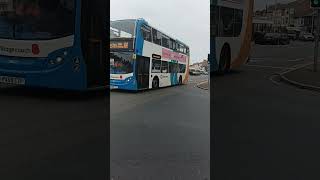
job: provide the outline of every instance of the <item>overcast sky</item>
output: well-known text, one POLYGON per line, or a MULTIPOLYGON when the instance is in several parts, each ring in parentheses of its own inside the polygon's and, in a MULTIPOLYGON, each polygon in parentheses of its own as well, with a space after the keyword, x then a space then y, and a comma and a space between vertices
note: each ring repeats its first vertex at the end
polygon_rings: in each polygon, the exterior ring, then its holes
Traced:
POLYGON ((207 59, 210 47, 210 0, 156 0, 110 0, 111 20, 138 18, 143 18, 148 21, 151 25, 176 39, 178 39, 186 44, 190 47, 191 63, 202 61, 203 59, 207 59))

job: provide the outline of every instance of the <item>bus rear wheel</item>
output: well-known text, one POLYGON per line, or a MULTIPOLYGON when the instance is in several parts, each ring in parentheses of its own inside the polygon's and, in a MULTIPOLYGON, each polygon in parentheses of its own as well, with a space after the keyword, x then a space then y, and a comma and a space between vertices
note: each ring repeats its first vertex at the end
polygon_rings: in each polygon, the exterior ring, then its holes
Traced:
POLYGON ((155 77, 152 82, 152 88, 154 89, 158 89, 159 87, 159 79, 156 77, 155 77))
POLYGON ((228 46, 224 46, 222 50, 220 55, 220 59, 218 73, 219 74, 223 75, 224 74, 230 71, 230 65, 231 57, 230 48, 229 50, 228 46))

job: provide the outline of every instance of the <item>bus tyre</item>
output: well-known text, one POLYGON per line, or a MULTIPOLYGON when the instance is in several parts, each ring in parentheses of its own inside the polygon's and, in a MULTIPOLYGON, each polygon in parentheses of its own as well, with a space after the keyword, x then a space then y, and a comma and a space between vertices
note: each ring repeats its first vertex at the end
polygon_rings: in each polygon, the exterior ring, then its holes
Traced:
POLYGON ((225 45, 222 50, 220 56, 220 61, 219 65, 218 74, 222 75, 228 72, 229 72, 230 68, 230 64, 231 58, 230 49, 225 45))
POLYGON ((159 79, 156 77, 155 77, 152 82, 152 89, 158 89, 159 87, 159 79))
POLYGON ((179 85, 182 85, 182 76, 180 76, 179 79, 179 85))

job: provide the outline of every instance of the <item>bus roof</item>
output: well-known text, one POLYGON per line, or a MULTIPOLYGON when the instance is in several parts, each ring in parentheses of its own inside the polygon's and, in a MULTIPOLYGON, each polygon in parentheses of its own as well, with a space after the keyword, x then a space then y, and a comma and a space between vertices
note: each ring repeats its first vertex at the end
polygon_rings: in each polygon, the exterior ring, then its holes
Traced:
POLYGON ((155 29, 165 35, 172 39, 173 39, 183 45, 187 47, 188 48, 190 47, 181 41, 175 38, 171 38, 173 37, 167 34, 168 33, 163 33, 162 31, 157 28, 156 28, 148 23, 145 19, 141 18, 137 18, 139 19, 125 19, 110 21, 112 22, 125 21, 140 22, 141 22, 148 25, 149 26, 155 29))

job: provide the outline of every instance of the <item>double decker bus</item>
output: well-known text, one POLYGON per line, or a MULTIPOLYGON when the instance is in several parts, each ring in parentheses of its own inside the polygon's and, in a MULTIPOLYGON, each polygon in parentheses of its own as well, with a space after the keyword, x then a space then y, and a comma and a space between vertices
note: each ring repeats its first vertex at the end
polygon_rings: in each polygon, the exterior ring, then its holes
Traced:
POLYGON ((163 33, 157 29, 149 25, 148 22, 143 19, 128 19, 124 20, 111 21, 110 28, 110 88, 113 89, 132 90, 155 89, 168 86, 179 85, 187 83, 189 75, 189 48, 186 44, 163 33))
POLYGON ((210 4, 211 14, 211 44, 210 63, 210 67, 211 73, 216 72, 222 74, 229 71, 234 68, 236 68, 245 63, 248 59, 250 54, 252 33, 253 23, 252 25, 253 17, 254 0, 211 0, 210 4))
POLYGON ((109 75, 107 72, 108 65, 107 58, 108 33, 109 28, 104 25, 107 21, 108 11, 108 6, 107 2, 98 0, 8 0, 2 3, 7 3, 6 9, 0 9, 0 83, 17 85, 27 87, 38 87, 81 91, 90 89, 94 89, 108 86, 109 75))

